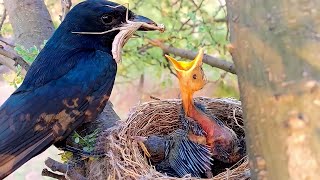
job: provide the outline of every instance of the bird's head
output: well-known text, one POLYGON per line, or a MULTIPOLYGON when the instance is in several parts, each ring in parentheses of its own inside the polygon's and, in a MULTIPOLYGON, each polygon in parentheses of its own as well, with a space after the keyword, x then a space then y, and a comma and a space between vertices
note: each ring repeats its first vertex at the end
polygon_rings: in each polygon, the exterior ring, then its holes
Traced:
POLYGON ((166 152, 167 148, 166 140, 162 137, 152 135, 149 137, 135 136, 134 138, 138 143, 144 152, 147 157, 149 157, 152 163, 158 163, 164 160, 166 156, 166 152))
POLYGON ((171 61, 177 73, 178 78, 179 80, 180 88, 183 94, 184 93, 193 93, 203 88, 206 83, 206 81, 204 73, 202 67, 202 61, 204 53, 202 48, 201 48, 198 54, 193 61, 187 62, 189 61, 178 61, 171 57, 167 55, 164 55, 168 58, 167 59, 171 61))
POLYGON ((63 36, 65 34, 67 34, 71 36, 65 36, 65 41, 69 41, 69 44, 76 45, 72 38, 76 37, 76 38, 80 39, 81 44, 89 48, 106 47, 110 49, 113 41, 119 30, 109 31, 118 28, 127 24, 127 20, 135 22, 142 22, 151 26, 149 27, 142 26, 137 30, 142 30, 146 31, 155 29, 151 27, 156 27, 156 23, 149 19, 145 17, 135 14, 131 11, 127 9, 124 5, 120 5, 116 3, 105 0, 88 0, 78 4, 74 7, 71 10, 66 16, 60 26, 57 30, 56 34, 63 36))

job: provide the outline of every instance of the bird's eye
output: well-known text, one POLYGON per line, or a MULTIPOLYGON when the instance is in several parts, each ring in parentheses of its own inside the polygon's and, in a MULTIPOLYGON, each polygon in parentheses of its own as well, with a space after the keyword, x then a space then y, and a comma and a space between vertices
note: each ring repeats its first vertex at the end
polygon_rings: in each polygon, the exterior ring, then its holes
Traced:
POLYGON ((102 23, 108 25, 106 24, 111 24, 109 23, 113 22, 113 18, 114 20, 113 16, 107 15, 103 15, 101 18, 102 23))
POLYGON ((193 79, 197 79, 197 75, 195 74, 193 74, 193 79))

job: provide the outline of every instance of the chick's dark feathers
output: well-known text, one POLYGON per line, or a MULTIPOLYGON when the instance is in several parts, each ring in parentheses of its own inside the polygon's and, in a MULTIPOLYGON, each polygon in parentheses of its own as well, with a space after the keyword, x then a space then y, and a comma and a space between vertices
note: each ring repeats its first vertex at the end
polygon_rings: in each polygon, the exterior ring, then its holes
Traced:
POLYGON ((194 177, 200 177, 202 173, 203 173, 210 169, 211 161, 211 156, 210 149, 206 146, 195 143, 189 140, 188 137, 187 132, 179 129, 169 135, 162 137, 154 136, 150 136, 144 143, 148 150, 151 156, 151 161, 155 166, 158 171, 165 173, 171 176, 180 177, 190 174, 194 177))

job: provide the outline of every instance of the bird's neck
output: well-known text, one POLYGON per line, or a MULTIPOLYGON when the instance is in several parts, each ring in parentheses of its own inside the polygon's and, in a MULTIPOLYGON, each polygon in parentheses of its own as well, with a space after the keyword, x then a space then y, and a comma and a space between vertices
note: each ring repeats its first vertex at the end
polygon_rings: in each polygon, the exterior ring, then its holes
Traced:
POLYGON ((212 136, 213 134, 213 130, 217 125, 214 121, 203 112, 197 108, 194 104, 193 96, 193 92, 183 91, 181 91, 182 100, 184 111, 185 111, 185 115, 193 119, 198 122, 202 129, 206 132, 208 136, 212 136))
POLYGON ((195 108, 193 98, 193 93, 187 92, 183 92, 182 90, 181 94, 182 98, 183 108, 185 112, 185 115, 189 116, 190 118, 191 116, 192 115, 195 108))

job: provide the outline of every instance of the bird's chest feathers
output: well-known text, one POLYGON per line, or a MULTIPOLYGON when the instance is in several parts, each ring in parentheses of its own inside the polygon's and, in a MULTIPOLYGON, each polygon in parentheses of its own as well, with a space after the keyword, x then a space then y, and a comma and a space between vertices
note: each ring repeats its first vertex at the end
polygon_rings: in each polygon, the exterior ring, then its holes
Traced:
POLYGON ((69 78, 70 81, 74 81, 74 83, 81 82, 85 84, 93 84, 91 83, 98 84, 96 83, 102 84, 108 81, 103 81, 103 79, 114 78, 113 75, 117 70, 116 63, 111 59, 105 59, 107 58, 102 56, 102 57, 98 56, 93 58, 88 57, 88 59, 82 59, 78 62, 75 68, 71 70, 69 78))

